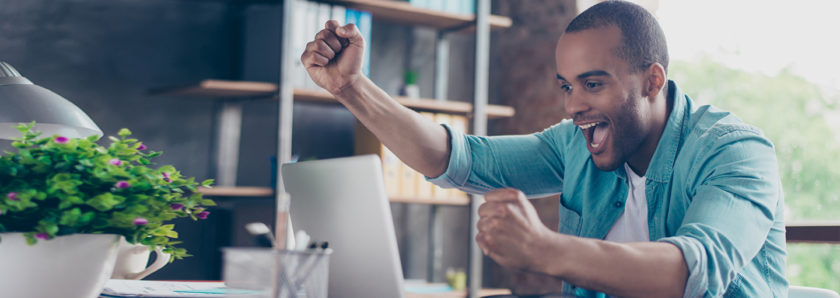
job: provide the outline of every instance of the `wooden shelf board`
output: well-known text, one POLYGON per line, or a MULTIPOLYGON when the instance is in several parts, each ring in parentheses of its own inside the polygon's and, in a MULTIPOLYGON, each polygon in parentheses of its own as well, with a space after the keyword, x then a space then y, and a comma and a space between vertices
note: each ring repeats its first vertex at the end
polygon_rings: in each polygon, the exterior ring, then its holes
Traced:
POLYGON ((470 201, 469 197, 445 198, 421 198, 409 197, 393 196, 389 198, 389 202, 398 203, 427 204, 434 205, 444 205, 465 206, 469 205, 470 201))
MULTIPOLYGON (((458 114, 470 114, 472 111, 472 104, 464 102, 452 101, 440 101, 432 99, 415 99, 396 96, 395 99, 404 106, 414 109, 438 112, 458 114)), ((327 103, 338 103, 332 95, 325 91, 319 90, 295 89, 294 96, 296 101, 320 102, 327 103)), ((498 118, 511 117, 515 115, 515 111, 512 107, 495 105, 488 105, 487 110, 488 118, 498 118)))
MULTIPOLYGON (((444 29, 455 28, 474 21, 474 15, 468 14, 458 14, 439 11, 413 6, 409 2, 374 0, 327 0, 331 2, 344 4, 350 7, 371 12, 373 18, 379 20, 409 25, 419 25, 439 29, 444 29)), ((508 28, 512 26, 512 19, 503 16, 491 15, 488 20, 492 30, 499 29, 508 28)), ((466 28, 474 28, 474 26, 470 26, 466 28)))
POLYGON ((274 189, 267 187, 214 187, 210 188, 199 188, 199 192, 209 197, 268 197, 274 195, 274 189))
MULTIPOLYGON (((232 97, 262 97, 275 96, 278 89, 276 84, 261 82, 239 81, 231 81, 207 79, 194 84, 175 87, 169 87, 152 90, 150 94, 174 96, 209 97, 215 98, 232 97)), ((395 99, 404 106, 418 110, 457 114, 472 114, 472 104, 466 102, 452 101, 442 101, 431 99, 416 99, 396 96, 395 99)), ((325 90, 313 90, 296 88, 293 92, 295 100, 305 102, 316 102, 332 104, 338 104, 335 98, 325 90)), ((515 115, 515 109, 509 106, 487 105, 487 114, 489 119, 511 117, 515 115)))
POLYGON ((272 83, 245 81, 234 81, 224 80, 206 79, 196 83, 173 87, 168 87, 151 90, 150 94, 156 95, 177 96, 204 97, 220 98, 225 97, 266 97, 275 95, 278 89, 277 85, 272 83))

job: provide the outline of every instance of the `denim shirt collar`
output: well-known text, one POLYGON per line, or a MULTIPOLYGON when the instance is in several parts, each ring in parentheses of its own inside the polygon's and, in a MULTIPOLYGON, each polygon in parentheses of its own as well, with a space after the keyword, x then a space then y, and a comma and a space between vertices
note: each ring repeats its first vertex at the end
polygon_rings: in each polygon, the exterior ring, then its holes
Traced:
POLYGON ((666 182, 670 180, 673 172, 674 165, 676 154, 683 137, 683 128, 688 114, 686 108, 688 99, 682 90, 678 87, 674 81, 668 80, 668 100, 672 100, 672 109, 660 139, 645 176, 648 181, 666 182))

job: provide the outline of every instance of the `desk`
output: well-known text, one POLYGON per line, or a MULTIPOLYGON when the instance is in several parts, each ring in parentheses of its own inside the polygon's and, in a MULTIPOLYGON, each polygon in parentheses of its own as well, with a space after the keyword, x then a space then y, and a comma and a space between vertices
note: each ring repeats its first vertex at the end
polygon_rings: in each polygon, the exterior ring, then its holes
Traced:
MULTIPOLYGON (((406 293, 405 297, 408 298, 463 298, 467 296, 466 289, 461 291, 455 291, 444 293, 424 294, 410 293, 406 293)), ((506 289, 483 289, 479 292, 478 297, 482 297, 492 295, 507 295, 511 294, 510 290, 506 289)))

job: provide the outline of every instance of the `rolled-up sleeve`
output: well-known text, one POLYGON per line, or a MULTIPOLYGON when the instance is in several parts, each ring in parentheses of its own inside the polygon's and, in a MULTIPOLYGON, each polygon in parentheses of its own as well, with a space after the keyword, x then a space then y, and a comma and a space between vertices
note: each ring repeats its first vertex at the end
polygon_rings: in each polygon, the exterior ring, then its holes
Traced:
POLYGON ((775 209, 781 198, 777 162, 772 144, 755 130, 715 131, 720 134, 711 146, 697 149, 706 151, 693 165, 694 185, 690 191, 691 201, 681 225, 673 237, 658 239, 681 248, 689 273, 683 297, 713 297, 722 296, 743 267, 755 257, 764 243, 775 220, 775 209))
POLYGON ((512 187, 522 190, 528 196, 539 196, 558 193, 562 190, 563 175, 562 138, 558 138, 564 128, 559 124, 542 132, 528 135, 482 137, 467 135, 446 125, 450 138, 451 150, 448 167, 444 173, 437 177, 425 177, 429 181, 442 187, 457 188, 471 193, 482 194, 494 189, 512 187))

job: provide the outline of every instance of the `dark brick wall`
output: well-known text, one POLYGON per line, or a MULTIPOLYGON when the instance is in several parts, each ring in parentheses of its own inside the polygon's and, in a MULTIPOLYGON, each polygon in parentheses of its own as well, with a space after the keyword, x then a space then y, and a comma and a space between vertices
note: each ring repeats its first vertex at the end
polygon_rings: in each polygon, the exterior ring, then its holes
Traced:
MULTIPOLYGON (((493 0, 493 13, 512 17, 514 26, 508 29, 494 32, 491 41, 491 102, 511 106, 516 109, 516 114, 513 118, 491 122, 491 132, 495 134, 522 134, 540 131, 560 121, 567 116, 562 102, 557 95, 559 89, 556 81, 555 56, 556 42, 567 25, 576 14, 576 5, 574 0, 530 0, 526 1, 508 0, 493 0)), ((488 286, 504 287, 513 283, 511 272, 500 267, 491 260, 485 257, 484 284, 488 286)), ((543 222, 553 230, 557 229, 558 215, 558 195, 550 198, 532 200, 543 222)))
POLYGON ((493 131, 500 134, 536 132, 558 122, 566 116, 563 106, 557 95, 556 73, 554 59, 556 41, 575 14, 575 0, 530 0, 526 1, 506 0, 493 1, 494 13, 511 17, 514 24, 510 29, 495 32, 492 37, 491 89, 494 102, 515 107, 517 112, 515 117, 493 123, 493 131))
MULTIPOLYGON (((204 78, 233 78, 236 59, 230 59, 235 51, 236 22, 227 3, 210 1, 139 0, 75 0, 61 1, 39 0, 0 0, 0 60, 8 62, 33 82, 57 93, 72 101, 88 114, 107 135, 115 135, 120 128, 128 128, 150 148, 164 151, 157 164, 172 164, 185 174, 203 179, 210 178, 213 102, 206 100, 147 96, 149 88, 200 80, 204 78)), ((214 246, 224 228, 224 211, 204 223, 181 222, 177 224, 184 245, 195 257, 172 263, 150 277, 184 279, 218 279, 218 251, 214 246)))

